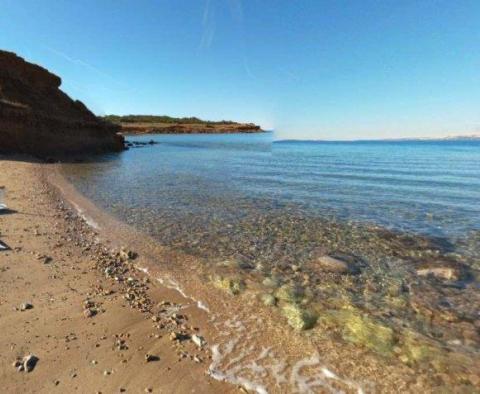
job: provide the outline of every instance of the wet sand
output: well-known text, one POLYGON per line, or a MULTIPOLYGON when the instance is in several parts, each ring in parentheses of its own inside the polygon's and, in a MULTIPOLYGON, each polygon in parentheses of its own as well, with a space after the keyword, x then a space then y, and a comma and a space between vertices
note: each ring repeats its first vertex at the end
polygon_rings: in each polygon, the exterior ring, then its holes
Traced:
MULTIPOLYGON (((130 392, 138 392, 150 387, 157 392, 235 392, 239 387, 258 392, 407 392, 446 390, 472 392, 480 385, 475 355, 457 365, 434 369, 428 362, 421 365, 402 359, 405 349, 391 345, 398 354, 381 354, 369 335, 385 333, 384 327, 358 313, 354 306, 339 309, 341 313, 322 315, 315 329, 299 332, 287 324, 278 307, 266 305, 260 296, 266 291, 258 271, 246 269, 239 275, 238 267, 223 261, 218 263, 214 275, 199 258, 173 250, 111 217, 80 195, 61 175, 56 165, 31 164, 19 161, 1 161, 1 184, 7 187, 6 203, 17 212, 1 216, 1 239, 9 244, 14 250, 2 253, 0 278, 2 282, 1 328, 6 334, 2 338, 1 371, 0 376, 10 390, 24 389, 42 392, 70 389, 110 392, 123 388, 130 392), (12 364, 15 358, 33 352, 40 359, 34 371, 28 374, 16 372, 12 364), (338 330, 339 324, 361 332, 356 341, 347 341, 338 330), (195 326, 207 342, 201 352, 189 338, 196 332, 195 326), (122 262, 118 252, 122 246, 138 254, 136 258, 122 262), (35 307, 22 312, 12 309, 27 300, 35 307), (145 363, 145 354, 158 355, 161 360, 145 363), (85 305, 99 313, 92 317, 85 317, 85 305), (49 255, 53 259, 45 265, 36 255, 49 255), (170 340, 171 332, 177 332, 182 340, 170 340), (126 341, 128 349, 124 349, 122 340, 126 341)), ((330 274, 319 278, 329 284, 335 298, 342 299, 344 293, 338 291, 349 285, 349 281, 330 274)), ((296 280, 301 279, 306 266, 291 273, 296 280)), ((328 288, 318 286, 327 296, 325 303, 332 298, 328 288)), ((421 351, 433 351, 437 348, 426 346, 421 351)), ((380 316, 384 320, 395 320, 394 316, 380 316)), ((414 351, 418 348, 408 343, 414 351)))

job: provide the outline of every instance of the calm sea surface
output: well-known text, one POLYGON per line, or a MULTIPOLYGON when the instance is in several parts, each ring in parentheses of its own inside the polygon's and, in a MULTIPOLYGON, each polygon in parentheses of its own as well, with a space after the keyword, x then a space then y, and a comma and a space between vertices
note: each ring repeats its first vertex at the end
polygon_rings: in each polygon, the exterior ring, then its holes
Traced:
POLYGON ((130 150, 116 156, 106 156, 99 162, 65 167, 66 173, 82 192, 102 206, 132 223, 152 232, 156 231, 152 222, 161 221, 164 226, 171 220, 189 220, 194 216, 203 217, 206 230, 210 221, 219 221, 225 225, 232 225, 250 208, 265 210, 282 208, 300 210, 306 215, 334 218, 338 220, 373 223, 391 229, 451 239, 462 238, 480 229, 480 141, 341 142, 273 141, 272 134, 240 134, 236 135, 155 135, 129 138, 134 141, 154 140, 160 144, 130 150))

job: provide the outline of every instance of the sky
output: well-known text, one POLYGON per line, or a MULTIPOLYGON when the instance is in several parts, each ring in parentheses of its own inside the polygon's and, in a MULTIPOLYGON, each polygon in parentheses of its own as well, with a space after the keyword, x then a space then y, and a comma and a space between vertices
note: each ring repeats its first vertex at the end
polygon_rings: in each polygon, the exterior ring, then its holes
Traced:
POLYGON ((227 119, 256 123, 267 129, 274 129, 279 138, 344 140, 355 139, 423 137, 480 134, 480 0, 458 0, 452 1, 290 0, 88 0, 76 1, 0 0, 0 48, 15 52, 29 61, 42 65, 62 78, 62 89, 72 97, 82 101, 97 114, 165 114, 173 116, 193 116, 213 120, 227 119))

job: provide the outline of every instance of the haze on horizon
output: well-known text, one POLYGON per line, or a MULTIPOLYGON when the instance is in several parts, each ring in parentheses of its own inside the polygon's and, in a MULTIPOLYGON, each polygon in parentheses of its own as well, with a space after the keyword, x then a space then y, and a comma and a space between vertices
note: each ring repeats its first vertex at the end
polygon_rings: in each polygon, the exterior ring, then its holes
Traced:
POLYGON ((97 114, 165 114, 173 116, 193 116, 213 120, 227 119, 257 123, 268 129, 275 129, 279 138, 310 139, 360 139, 422 137, 480 134, 480 2, 471 0, 449 1, 306 1, 288 2, 245 0, 153 1, 60 1, 50 2, 2 0, 0 23, 0 48, 12 51, 29 61, 38 63, 63 78, 62 89, 75 99, 80 99, 97 114))

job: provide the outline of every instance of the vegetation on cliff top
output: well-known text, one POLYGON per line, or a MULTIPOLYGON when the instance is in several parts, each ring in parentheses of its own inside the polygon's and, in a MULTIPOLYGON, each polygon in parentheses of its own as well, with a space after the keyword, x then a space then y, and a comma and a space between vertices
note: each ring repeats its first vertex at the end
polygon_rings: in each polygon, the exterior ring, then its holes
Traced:
POLYGON ((101 117, 104 119, 113 123, 119 124, 124 123, 151 123, 174 124, 209 124, 213 125, 220 124, 239 124, 236 122, 224 120, 220 121, 208 121, 200 119, 196 117, 182 117, 180 118, 163 115, 126 115, 122 116, 116 115, 108 115, 101 117))

